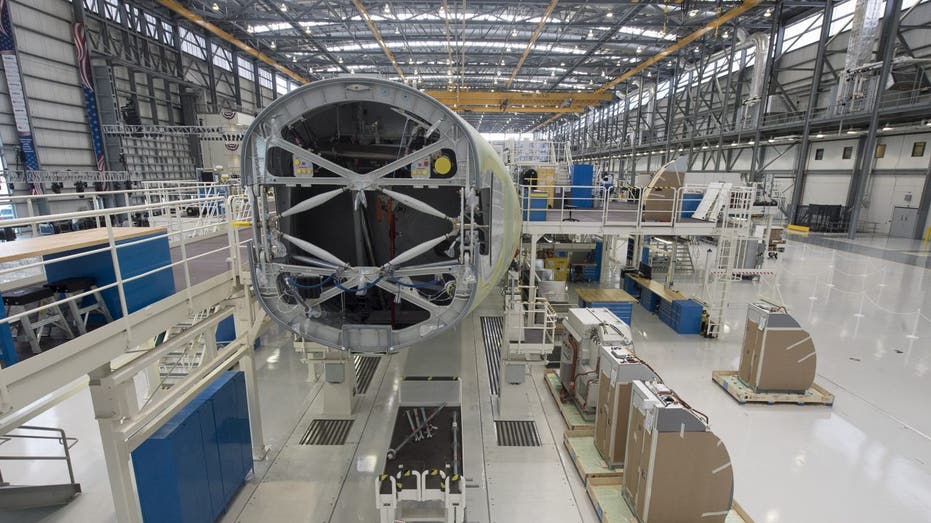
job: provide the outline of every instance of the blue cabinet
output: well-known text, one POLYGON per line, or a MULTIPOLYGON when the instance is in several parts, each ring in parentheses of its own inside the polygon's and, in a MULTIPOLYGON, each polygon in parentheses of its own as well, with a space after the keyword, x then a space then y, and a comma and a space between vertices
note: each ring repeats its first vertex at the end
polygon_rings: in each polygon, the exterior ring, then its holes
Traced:
POLYGON ((571 171, 571 197, 572 195, 571 205, 580 208, 593 208, 594 174, 594 167, 590 164, 573 164, 571 171))
POLYGON ((198 523, 216 521, 241 487, 252 468, 251 446, 244 376, 242 372, 229 371, 223 374, 136 449, 131 453, 143 520, 147 522, 169 522, 198 523))
MULTIPOLYGON (((168 239, 161 231, 150 235, 117 241, 117 245, 131 244, 116 250, 123 280, 140 275, 161 267, 165 269, 124 284, 128 312, 133 313, 175 293, 175 284, 172 270, 169 266, 172 262, 168 239), (163 237, 143 241, 158 236, 163 237)), ((104 251, 54 263, 48 263, 45 267, 47 281, 55 281, 72 277, 91 277, 95 279, 99 288, 117 281, 111 251, 104 251)), ((120 304, 119 291, 115 286, 100 292, 113 319, 122 318, 122 308, 120 304)), ((50 261, 84 252, 102 248, 106 244, 98 244, 87 247, 43 256, 44 261, 50 261)))
POLYGON ((581 308, 606 308, 629 326, 632 324, 632 316, 633 302, 599 302, 597 301, 589 302, 579 299, 578 303, 581 308))

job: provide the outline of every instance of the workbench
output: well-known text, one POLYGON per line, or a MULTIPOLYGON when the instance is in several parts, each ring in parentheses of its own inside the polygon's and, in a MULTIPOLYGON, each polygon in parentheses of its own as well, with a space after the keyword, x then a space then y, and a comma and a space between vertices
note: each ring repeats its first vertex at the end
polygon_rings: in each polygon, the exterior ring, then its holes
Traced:
POLYGON ((660 319, 680 334, 696 334, 700 332, 703 307, 700 303, 689 299, 680 292, 669 288, 653 280, 630 274, 626 274, 624 286, 627 291, 632 293, 638 293, 640 304, 649 311, 658 313, 660 319))
MULTIPOLYGON (((51 235, 25 238, 3 243, 0 263, 40 257, 46 262, 44 268, 47 281, 56 281, 73 277, 93 277, 100 288, 117 281, 111 252, 107 250, 61 261, 55 261, 66 257, 103 248, 109 244, 109 234, 107 228, 96 228, 51 235)), ((121 275, 123 280, 172 264, 170 250, 165 227, 112 227, 115 244, 121 245, 159 236, 163 237, 116 249, 121 275)), ((175 289, 172 271, 167 269, 124 284, 128 314, 175 293, 175 289)), ((0 354, 5 367, 19 361, 9 325, 5 323, 0 326, 0 354)), ((122 318, 123 312, 117 287, 113 287, 100 292, 113 319, 122 318)), ((0 318, 6 317, 6 310, 0 300, 0 318)))
POLYGON ((592 308, 606 308, 627 324, 631 326, 633 304, 637 302, 637 299, 621 289, 589 288, 582 288, 577 290, 578 301, 579 307, 592 308))

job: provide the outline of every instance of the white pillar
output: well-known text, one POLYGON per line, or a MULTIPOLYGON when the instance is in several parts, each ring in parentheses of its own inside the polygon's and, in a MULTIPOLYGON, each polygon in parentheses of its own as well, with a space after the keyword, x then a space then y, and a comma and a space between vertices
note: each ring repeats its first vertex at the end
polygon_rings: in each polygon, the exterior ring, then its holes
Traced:
POLYGON ((132 413, 124 411, 135 402, 138 408, 134 388, 124 386, 113 388, 101 386, 99 378, 111 372, 108 364, 90 374, 90 382, 89 387, 95 415, 98 422, 104 456, 115 509, 116 520, 122 523, 142 523, 141 509, 135 488, 134 479, 130 463, 130 450, 126 441, 118 430, 118 424, 123 417, 132 413), (127 394, 132 394, 131 399, 127 394))

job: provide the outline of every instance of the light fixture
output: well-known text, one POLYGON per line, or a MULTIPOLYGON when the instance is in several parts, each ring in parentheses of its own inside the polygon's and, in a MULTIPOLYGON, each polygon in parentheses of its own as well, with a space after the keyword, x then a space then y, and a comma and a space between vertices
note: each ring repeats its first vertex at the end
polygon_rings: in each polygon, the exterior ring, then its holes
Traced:
POLYGON ((276 49, 277 46, 275 41, 271 41, 270 44, 271 49, 276 49))
POLYGON ((639 45, 636 49, 636 53, 638 54, 642 53, 643 48, 640 46, 639 45))
POLYGON ((698 14, 698 10, 697 9, 693 9, 688 12, 688 16, 690 17, 694 17, 698 14))
POLYGON ((588 33, 588 39, 593 39, 594 37, 593 30, 590 29, 588 33))
POLYGON ((306 35, 311 35, 312 33, 312 31, 310 27, 306 27, 305 26, 304 31, 306 35))
POLYGON ((764 14, 765 17, 770 17, 772 14, 772 9, 768 7, 764 14))
POLYGON ((214 2, 215 3, 212 3, 211 9, 216 12, 220 10, 220 5, 219 7, 218 3, 214 2))
POLYGON ((816 136, 816 138, 820 138, 818 139, 824 138, 824 134, 820 133, 819 132, 816 136))
POLYGON ((513 37, 517 37, 518 35, 518 33, 516 29, 513 29, 511 35, 513 37))
POLYGON ((859 131, 855 129, 849 129, 846 133, 846 134, 851 135, 855 135, 859 133, 859 131))
POLYGON ((608 11, 606 14, 606 18, 613 18, 613 13, 612 11, 608 11))
POLYGON ((286 4, 285 3, 281 3, 283 4, 280 4, 280 9, 283 13, 288 11, 288 8, 286 4))
POLYGON ((390 8, 388 3, 385 3, 383 8, 383 12, 386 14, 390 14, 391 12, 390 8))
POLYGON ((891 125, 887 124, 882 129, 882 131, 886 131, 886 132, 894 130, 894 129, 891 125))

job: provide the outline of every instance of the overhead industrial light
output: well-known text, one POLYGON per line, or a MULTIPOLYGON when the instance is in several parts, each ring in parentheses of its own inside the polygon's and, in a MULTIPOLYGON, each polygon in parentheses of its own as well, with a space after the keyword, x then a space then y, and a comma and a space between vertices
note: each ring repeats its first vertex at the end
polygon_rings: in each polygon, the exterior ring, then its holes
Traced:
POLYGON ((882 131, 886 131, 886 132, 894 130, 894 126, 893 128, 892 126, 887 124, 882 129, 882 131))
POLYGON ((855 135, 861 132, 855 129, 850 129, 848 130, 847 130, 846 134, 851 135, 855 135))
POLYGON ((613 13, 612 11, 608 11, 606 14, 606 18, 613 18, 613 13))
POLYGON ((281 3, 283 4, 280 4, 280 9, 282 13, 287 12, 288 8, 286 4, 285 3, 281 3))
POLYGON ((698 10, 697 9, 693 9, 688 12, 688 16, 690 17, 694 17, 698 14, 698 10))
POLYGON ((214 2, 215 3, 212 3, 211 9, 216 12, 220 10, 220 5, 219 7, 218 3, 214 2))
POLYGON ((391 12, 390 7, 388 3, 385 3, 383 8, 383 12, 386 14, 390 14, 391 12))
POLYGON ((765 17, 770 17, 772 14, 772 9, 768 7, 764 14, 765 17))
POLYGON ((270 44, 271 49, 276 49, 277 46, 275 41, 271 41, 270 44))
POLYGON ((816 136, 816 138, 820 138, 818 139, 824 138, 824 134, 822 133, 818 133, 816 136))

